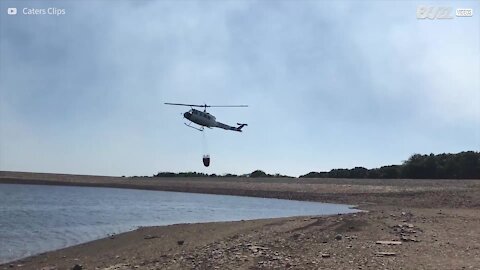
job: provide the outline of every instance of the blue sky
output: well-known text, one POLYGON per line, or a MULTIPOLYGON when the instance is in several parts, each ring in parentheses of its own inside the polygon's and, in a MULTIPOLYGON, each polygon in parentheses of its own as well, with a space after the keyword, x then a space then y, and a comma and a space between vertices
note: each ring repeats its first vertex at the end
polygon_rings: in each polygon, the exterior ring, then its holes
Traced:
POLYGON ((426 2, 414 1, 341 1, 238 1, 0 1, 0 170, 112 175, 151 175, 159 171, 195 171, 209 173, 247 173, 259 168, 269 173, 299 175, 314 171, 360 166, 369 168, 400 163, 414 153, 436 153, 480 150, 480 31, 479 1, 426 2), (184 127, 181 114, 189 108, 164 106, 164 102, 223 104, 248 104, 250 108, 213 108, 209 111, 220 121, 228 124, 249 123, 242 134, 213 128, 204 134, 184 127), (474 8, 474 17, 443 20, 416 20, 417 5, 459 8, 474 8), (67 13, 62 16, 7 16, 6 7, 29 8, 62 7, 67 13), (212 156, 211 168, 204 168, 200 158, 207 152, 212 156))

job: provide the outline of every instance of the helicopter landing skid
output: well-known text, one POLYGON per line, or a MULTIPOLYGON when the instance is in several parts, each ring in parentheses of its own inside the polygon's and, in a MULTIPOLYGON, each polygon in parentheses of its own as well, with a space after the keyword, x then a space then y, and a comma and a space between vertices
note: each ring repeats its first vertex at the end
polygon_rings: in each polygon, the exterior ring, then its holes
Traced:
POLYGON ((189 127, 195 129, 199 131, 204 131, 204 127, 198 128, 194 126, 192 126, 192 122, 188 123, 190 124, 184 123, 187 127, 189 127))

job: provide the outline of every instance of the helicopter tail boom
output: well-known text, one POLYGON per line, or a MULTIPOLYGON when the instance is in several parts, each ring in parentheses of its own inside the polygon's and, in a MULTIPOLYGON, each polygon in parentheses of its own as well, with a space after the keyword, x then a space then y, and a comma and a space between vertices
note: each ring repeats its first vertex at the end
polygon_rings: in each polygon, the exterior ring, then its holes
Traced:
POLYGON ((247 126, 247 124, 240 124, 238 123, 239 126, 237 127, 230 126, 222 123, 221 122, 217 122, 217 123, 216 127, 221 128, 226 130, 230 130, 240 132, 242 132, 242 128, 245 126, 247 126))

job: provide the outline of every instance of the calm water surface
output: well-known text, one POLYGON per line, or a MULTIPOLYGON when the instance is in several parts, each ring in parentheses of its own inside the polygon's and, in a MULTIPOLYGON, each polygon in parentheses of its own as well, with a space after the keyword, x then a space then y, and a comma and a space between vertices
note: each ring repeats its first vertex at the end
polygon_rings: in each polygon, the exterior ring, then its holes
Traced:
POLYGON ((345 205, 233 196, 154 191, 107 188, 27 185, 0 184, 0 263, 6 262, 47 251, 61 248, 105 237, 109 234, 128 231, 143 226, 220 221, 225 221, 310 215, 325 215, 358 212, 345 205))

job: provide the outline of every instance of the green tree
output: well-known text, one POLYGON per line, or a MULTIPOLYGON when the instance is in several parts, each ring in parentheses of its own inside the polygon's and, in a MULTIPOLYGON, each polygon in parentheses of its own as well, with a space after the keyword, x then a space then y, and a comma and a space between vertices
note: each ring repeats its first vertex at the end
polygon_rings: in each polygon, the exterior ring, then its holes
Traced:
POLYGON ((270 176, 268 175, 264 172, 260 170, 255 170, 254 172, 250 173, 250 177, 253 178, 266 177, 270 176))

